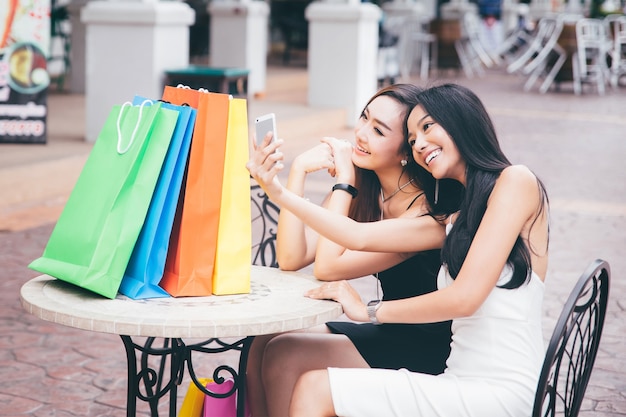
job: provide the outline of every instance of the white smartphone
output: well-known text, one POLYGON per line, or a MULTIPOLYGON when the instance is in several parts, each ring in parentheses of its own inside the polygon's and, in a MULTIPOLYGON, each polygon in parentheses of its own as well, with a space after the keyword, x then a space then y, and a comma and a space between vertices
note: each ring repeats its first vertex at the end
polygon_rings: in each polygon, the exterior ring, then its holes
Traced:
POLYGON ((276 118, 274 113, 270 113, 265 115, 260 116, 255 119, 255 129, 257 146, 260 145, 268 132, 273 132, 273 136, 272 140, 278 137, 276 127, 276 118))

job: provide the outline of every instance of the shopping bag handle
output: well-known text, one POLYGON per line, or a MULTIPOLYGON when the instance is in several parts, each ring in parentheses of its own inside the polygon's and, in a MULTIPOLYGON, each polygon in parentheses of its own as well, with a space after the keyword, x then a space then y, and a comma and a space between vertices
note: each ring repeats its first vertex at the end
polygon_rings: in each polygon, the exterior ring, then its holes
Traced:
MULTIPOLYGON (((183 84, 178 84, 176 88, 186 89, 190 89, 192 88, 188 86, 183 84)), ((198 88, 198 90, 197 91, 201 93, 209 93, 209 90, 205 88, 198 88)))
POLYGON ((117 150, 118 154, 122 155, 128 152, 134 141, 137 132, 140 125, 142 116, 143 108, 147 103, 153 104, 153 100, 149 100, 145 99, 141 104, 139 108, 139 115, 133 131, 129 142, 126 147, 122 151, 121 144, 123 137, 121 130, 121 119, 123 111, 126 106, 132 106, 132 102, 125 102, 121 107, 120 111, 118 115, 117 124, 117 134, 118 132, 117 150))

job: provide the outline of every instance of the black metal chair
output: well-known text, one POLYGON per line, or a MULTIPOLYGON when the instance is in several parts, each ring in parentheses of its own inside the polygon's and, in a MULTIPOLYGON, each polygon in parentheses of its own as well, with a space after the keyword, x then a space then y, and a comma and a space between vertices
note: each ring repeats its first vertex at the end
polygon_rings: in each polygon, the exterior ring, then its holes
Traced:
POLYGON ((276 256, 276 237, 279 211, 279 207, 269 200, 262 188, 251 179, 251 185, 252 237, 252 264, 257 265, 273 267, 278 267, 276 256))
POLYGON ((609 263, 599 259, 591 263, 579 279, 565 304, 552 335, 539 379, 532 417, 557 416, 574 417, 578 415, 594 364, 604 324, 609 293, 610 275, 609 263))

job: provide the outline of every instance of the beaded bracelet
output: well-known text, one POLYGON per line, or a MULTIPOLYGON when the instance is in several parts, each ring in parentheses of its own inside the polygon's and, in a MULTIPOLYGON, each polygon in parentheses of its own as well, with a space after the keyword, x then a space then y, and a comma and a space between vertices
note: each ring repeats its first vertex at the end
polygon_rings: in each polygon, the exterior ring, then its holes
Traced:
POLYGON ((338 183, 333 186, 332 191, 339 190, 340 190, 344 191, 348 193, 354 198, 358 195, 358 190, 353 186, 349 184, 342 183, 338 183))

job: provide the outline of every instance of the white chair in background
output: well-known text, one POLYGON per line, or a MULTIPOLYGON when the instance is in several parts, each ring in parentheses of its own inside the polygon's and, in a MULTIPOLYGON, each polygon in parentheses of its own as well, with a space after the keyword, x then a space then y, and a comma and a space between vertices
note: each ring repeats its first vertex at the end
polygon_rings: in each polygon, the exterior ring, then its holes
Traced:
POLYGON ((609 52, 611 60, 610 73, 610 83, 615 90, 619 84, 619 79, 626 74, 626 15, 608 15, 604 20, 606 24, 608 34, 611 41, 609 52))
POLYGON ((405 18, 400 16, 391 16, 383 19, 379 39, 377 63, 377 76, 379 87, 388 82, 392 85, 400 74, 400 65, 403 58, 401 55, 401 36, 405 18))
POLYGON ((494 53, 499 59, 500 65, 504 65, 507 66, 517 59, 527 48, 529 48, 533 40, 533 34, 524 26, 520 25, 517 29, 508 35, 494 53))
POLYGON ((400 46, 402 59, 400 66, 401 77, 406 80, 409 79, 414 64, 418 63, 420 67, 420 78, 423 80, 428 80, 431 66, 436 68, 437 60, 437 39, 435 34, 429 33, 428 28, 428 21, 415 17, 410 17, 404 22, 403 31, 400 37, 400 46))
POLYGON ((494 61, 484 47, 480 38, 480 25, 479 16, 475 13, 465 13, 461 20, 461 38, 455 41, 455 49, 462 67, 467 77, 472 78, 475 72, 479 76, 484 76, 484 66, 489 68, 495 65, 494 61))
POLYGON ((583 83, 595 83, 600 95, 605 94, 605 86, 608 82, 607 75, 609 72, 607 61, 609 52, 607 45, 607 41, 608 37, 605 24, 601 19, 584 18, 576 21, 576 35, 577 49, 573 57, 573 68, 574 90, 577 95, 581 94, 583 83))
POLYGON ((530 42, 507 67, 508 73, 519 73, 528 77, 524 85, 524 90, 529 91, 540 77, 543 77, 543 82, 539 89, 540 93, 545 93, 552 84, 557 74, 567 59, 567 53, 557 42, 563 29, 563 20, 557 16, 555 17, 545 17, 540 20, 534 33, 531 37, 530 42))
POLYGON ((563 26, 562 20, 557 17, 549 16, 540 19, 534 32, 524 37, 526 40, 530 37, 530 41, 526 46, 522 46, 518 54, 512 58, 506 68, 508 73, 516 73, 522 71, 524 67, 530 63, 541 51, 556 43, 563 26))

